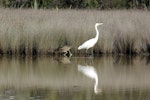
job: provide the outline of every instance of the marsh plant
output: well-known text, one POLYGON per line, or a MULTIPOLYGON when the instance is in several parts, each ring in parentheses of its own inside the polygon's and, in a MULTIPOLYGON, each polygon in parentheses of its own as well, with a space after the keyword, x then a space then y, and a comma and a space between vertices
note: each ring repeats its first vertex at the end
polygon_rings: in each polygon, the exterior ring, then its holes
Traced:
POLYGON ((24 10, 4 9, 0 9, 0 52, 2 54, 19 54, 28 55, 47 54, 48 52, 52 52, 57 48, 66 45, 72 45, 72 50, 71 48, 73 54, 80 54, 84 53, 84 50, 78 51, 77 49, 79 45, 90 38, 95 37, 96 33, 94 28, 95 22, 101 22, 105 24, 98 28, 100 34, 98 42, 90 51, 92 51, 96 54, 106 53, 123 54, 149 54, 150 52, 150 11, 132 10, 103 10, 105 11, 91 10, 34 10, 28 9, 24 10))

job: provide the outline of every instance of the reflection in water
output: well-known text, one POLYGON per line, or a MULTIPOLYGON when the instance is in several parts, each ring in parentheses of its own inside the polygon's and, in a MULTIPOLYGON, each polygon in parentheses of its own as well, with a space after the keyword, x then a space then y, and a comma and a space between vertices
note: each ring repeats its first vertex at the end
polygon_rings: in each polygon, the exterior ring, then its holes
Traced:
POLYGON ((147 64, 150 64, 150 56, 143 56, 129 55, 117 55, 119 56, 115 55, 111 58, 113 60, 113 64, 116 65, 122 65, 120 66, 124 65, 129 66, 134 66, 134 65, 139 63, 139 60, 141 64, 142 63, 149 65, 147 64))
POLYGON ((89 65, 84 66, 82 65, 78 65, 78 70, 88 77, 89 77, 95 80, 94 88, 94 92, 97 94, 98 93, 102 91, 100 89, 98 92, 98 76, 96 70, 93 66, 87 66, 89 65))
MULTIPOLYGON (((87 59, 83 58, 71 58, 71 63, 68 65, 61 63, 57 63, 59 62, 55 60, 55 58, 49 57, 47 58, 45 57, 29 58, 13 57, 9 58, 4 57, 0 58, 0 87, 11 87, 18 88, 39 87, 46 88, 59 89, 58 87, 64 88, 69 88, 75 85, 75 86, 80 84, 81 82, 85 84, 81 85, 81 86, 85 86, 87 87, 91 86, 91 81, 87 82, 82 79, 76 70, 79 63, 82 63, 87 64, 87 59)), ((114 89, 128 89, 132 87, 133 88, 140 88, 145 89, 150 88, 150 79, 147 77, 150 76, 150 69, 149 64, 145 61, 146 59, 141 60, 141 58, 137 57, 132 59, 132 63, 129 64, 125 64, 126 61, 121 61, 118 64, 114 63, 114 59, 113 58, 109 56, 110 57, 94 58, 92 64, 92 65, 97 66, 96 71, 101 73, 102 74, 97 76, 101 76, 101 81, 100 87, 104 90, 105 88, 114 89)), ((88 66, 81 66, 83 67, 87 67, 88 69, 88 66)), ((119 58, 123 60, 125 59, 121 58, 119 58)))
POLYGON ((47 57, 43 56, 39 57, 24 57, 12 56, 8 57, 2 56, 0 59, 0 100, 7 100, 11 99, 22 100, 77 100, 101 100, 99 99, 106 100, 149 100, 150 96, 150 66, 149 68, 150 62, 149 57, 144 58, 139 56, 126 57, 124 56, 116 57, 108 56, 100 57, 96 57, 93 59, 89 59, 82 57, 71 57, 71 63, 69 64, 63 64, 70 61, 70 59, 66 58, 57 58, 62 63, 58 63, 57 59, 52 57, 47 57), (98 87, 103 88, 103 92, 100 94, 95 94, 99 92, 98 87), (87 81, 82 77, 90 78, 96 81, 87 81), (98 84, 98 76, 100 76, 100 84, 98 84), (90 65, 95 65, 93 66, 82 66, 87 64, 90 65), (81 77, 81 74, 86 75, 86 76, 81 77), (94 85, 94 95, 93 92, 93 83, 94 85), (77 65, 82 63, 83 65, 77 65), (79 67, 77 71, 77 66, 79 67))
POLYGON ((45 100, 46 97, 48 93, 48 91, 44 89, 33 89, 35 90, 30 90, 30 100, 45 100))
POLYGON ((71 63, 70 59, 71 58, 66 56, 64 57, 60 57, 54 58, 59 62, 65 64, 70 64, 71 63))
POLYGON ((3 94, 3 98, 14 99, 16 94, 16 93, 15 89, 9 88, 11 89, 8 89, 4 90, 3 94))

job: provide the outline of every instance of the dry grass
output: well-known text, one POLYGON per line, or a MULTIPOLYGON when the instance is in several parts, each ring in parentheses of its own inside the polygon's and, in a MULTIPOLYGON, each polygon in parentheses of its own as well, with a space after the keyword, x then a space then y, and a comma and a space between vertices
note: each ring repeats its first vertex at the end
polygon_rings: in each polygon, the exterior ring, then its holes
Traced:
MULTIPOLYGON (((150 13, 149 11, 129 10, 103 11, 89 10, 33 10, 29 9, 23 10, 1 9, 0 10, 0 53, 7 54, 24 54, 28 55, 43 54, 47 54, 47 50, 52 51, 60 46, 67 45, 72 45, 72 52, 75 54, 79 53, 76 48, 85 41, 92 37, 95 37, 95 33, 94 26, 96 22, 102 22, 105 24, 99 27, 100 34, 98 43, 94 46, 94 52, 98 54, 101 53, 114 53, 131 54, 135 53, 140 54, 149 54, 150 52, 150 13)), ((80 50, 80 54, 84 53, 80 50)))

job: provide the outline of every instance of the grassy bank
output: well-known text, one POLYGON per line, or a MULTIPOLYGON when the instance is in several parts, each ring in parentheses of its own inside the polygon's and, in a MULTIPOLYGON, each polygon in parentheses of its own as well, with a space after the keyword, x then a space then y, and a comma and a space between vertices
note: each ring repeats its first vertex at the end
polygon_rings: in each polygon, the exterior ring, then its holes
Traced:
POLYGON ((150 11, 128 10, 105 11, 87 10, 30 10, 32 9, 24 10, 20 10, 0 9, 0 54, 24 54, 28 55, 45 54, 49 51, 53 52, 53 50, 61 46, 66 45, 72 45, 72 54, 81 54, 85 51, 78 51, 77 48, 82 43, 90 38, 95 37, 95 31, 94 26, 96 22, 102 22, 105 24, 99 27, 100 34, 98 43, 94 46, 94 53, 100 54, 99 53, 134 54, 134 53, 139 54, 149 54, 150 52, 150 11))

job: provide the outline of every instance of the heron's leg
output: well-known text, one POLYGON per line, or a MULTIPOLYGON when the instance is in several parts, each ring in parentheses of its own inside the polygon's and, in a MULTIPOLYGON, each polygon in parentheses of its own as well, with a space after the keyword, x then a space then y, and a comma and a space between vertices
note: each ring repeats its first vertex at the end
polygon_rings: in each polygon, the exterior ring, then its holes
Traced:
POLYGON ((93 47, 91 51, 91 56, 94 56, 93 49, 93 47))
POLYGON ((88 49, 86 49, 86 53, 88 53, 88 49))
POLYGON ((88 49, 86 49, 86 54, 84 55, 88 56, 88 49))
POLYGON ((93 57, 95 55, 91 52, 90 56, 93 57))

